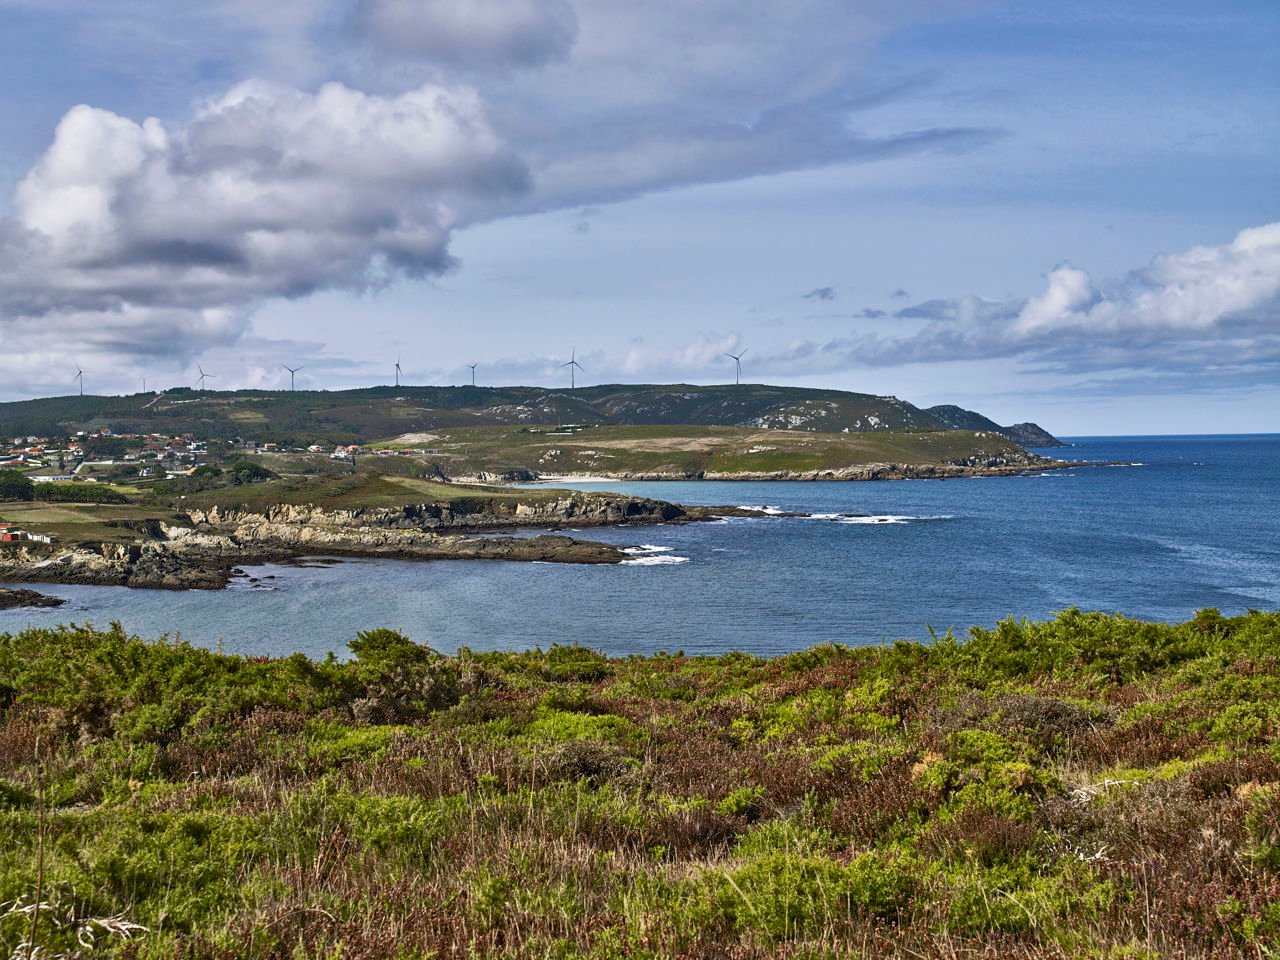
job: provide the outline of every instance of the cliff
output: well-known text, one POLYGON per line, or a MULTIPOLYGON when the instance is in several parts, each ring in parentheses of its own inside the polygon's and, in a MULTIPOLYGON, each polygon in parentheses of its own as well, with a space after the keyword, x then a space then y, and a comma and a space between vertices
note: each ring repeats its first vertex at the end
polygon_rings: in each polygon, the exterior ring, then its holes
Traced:
POLYGON ((1025 447, 1060 447, 1066 445, 1036 423, 1026 422, 1003 426, 976 412, 949 404, 930 407, 924 411, 950 429, 995 432, 1025 447))

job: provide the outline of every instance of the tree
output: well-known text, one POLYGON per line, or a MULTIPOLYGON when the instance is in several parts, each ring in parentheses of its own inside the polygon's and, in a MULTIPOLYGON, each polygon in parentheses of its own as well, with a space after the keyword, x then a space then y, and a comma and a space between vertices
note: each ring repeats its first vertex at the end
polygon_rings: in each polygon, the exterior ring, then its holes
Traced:
POLYGON ((276 474, 258 464, 248 460, 243 459, 230 464, 225 470, 230 476, 233 484, 241 485, 266 480, 273 478, 276 474))
POLYGON ((30 478, 16 470, 10 469, 0 470, 0 501, 9 500, 31 501, 34 497, 34 485, 30 478))

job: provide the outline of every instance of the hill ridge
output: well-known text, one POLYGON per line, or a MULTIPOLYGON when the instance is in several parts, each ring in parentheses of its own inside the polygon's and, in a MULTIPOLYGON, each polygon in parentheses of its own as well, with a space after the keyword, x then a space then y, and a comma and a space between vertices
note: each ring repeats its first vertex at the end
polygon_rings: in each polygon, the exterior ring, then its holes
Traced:
MULTIPOLYGON (((184 387, 163 392, 117 396, 66 396, 0 403, 0 435, 37 435, 106 427, 116 432, 193 433, 209 437, 302 441, 362 442, 417 431, 463 426, 578 424, 735 426, 828 432, 869 433, 899 430, 981 429, 1018 439, 1002 427, 976 413, 948 406, 923 409, 896 397, 831 389, 757 384, 700 385, 678 384, 602 384, 571 389, 540 386, 379 386, 336 391, 200 390, 184 387), (961 426, 939 411, 957 411, 982 423, 982 427, 961 426)), ((1018 425, 1038 432, 1038 440, 1057 441, 1034 425, 1018 425)))

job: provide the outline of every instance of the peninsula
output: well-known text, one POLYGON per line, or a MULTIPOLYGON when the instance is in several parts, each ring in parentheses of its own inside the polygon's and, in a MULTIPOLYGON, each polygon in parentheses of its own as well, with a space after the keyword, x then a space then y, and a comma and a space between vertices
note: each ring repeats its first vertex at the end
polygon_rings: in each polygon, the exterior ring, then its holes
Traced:
POLYGON ((342 393, 178 390, 130 397, 65 397, 0 405, 0 483, 0 581, 103 584, 172 589, 224 587, 241 566, 315 555, 441 559, 488 559, 599 564, 624 562, 625 547, 562 535, 564 528, 696 521, 738 512, 740 508, 686 507, 646 497, 504 486, 513 483, 555 483, 588 477, 633 480, 869 480, 1017 475, 1074 465, 1023 448, 993 421, 959 408, 928 412, 892 397, 755 385, 712 387, 652 386, 587 387, 569 393, 525 388, 376 388, 342 393), (954 428, 963 417, 985 429, 954 428))
POLYGON ((278 480, 262 483, 242 497, 225 491, 178 497, 183 506, 166 508, 159 504, 51 504, 38 501, 0 504, 0 513, 41 537, 0 544, 0 582, 53 582, 175 589, 220 589, 244 566, 315 555, 418 559, 483 559, 594 564, 622 562, 629 556, 622 547, 551 533, 559 528, 699 520, 713 512, 637 497, 550 490, 497 490, 362 473, 352 478, 316 478, 309 483, 278 480), (535 536, 511 536, 515 531, 537 532, 535 536))

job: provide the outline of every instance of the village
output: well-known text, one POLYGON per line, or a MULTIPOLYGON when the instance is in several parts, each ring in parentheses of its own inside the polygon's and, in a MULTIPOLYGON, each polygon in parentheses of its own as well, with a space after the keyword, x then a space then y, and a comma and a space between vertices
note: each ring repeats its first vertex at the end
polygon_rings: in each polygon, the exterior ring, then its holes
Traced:
POLYGON ((368 447, 357 444, 311 445, 304 447, 286 447, 276 443, 250 440, 201 440, 189 433, 183 435, 115 433, 105 428, 95 431, 81 431, 62 437, 31 436, 0 439, 0 470, 18 470, 35 483, 82 481, 89 482, 137 483, 190 476, 201 466, 233 457, 286 453, 324 455, 335 461, 349 461, 360 456, 422 456, 434 451, 415 448, 368 447))

